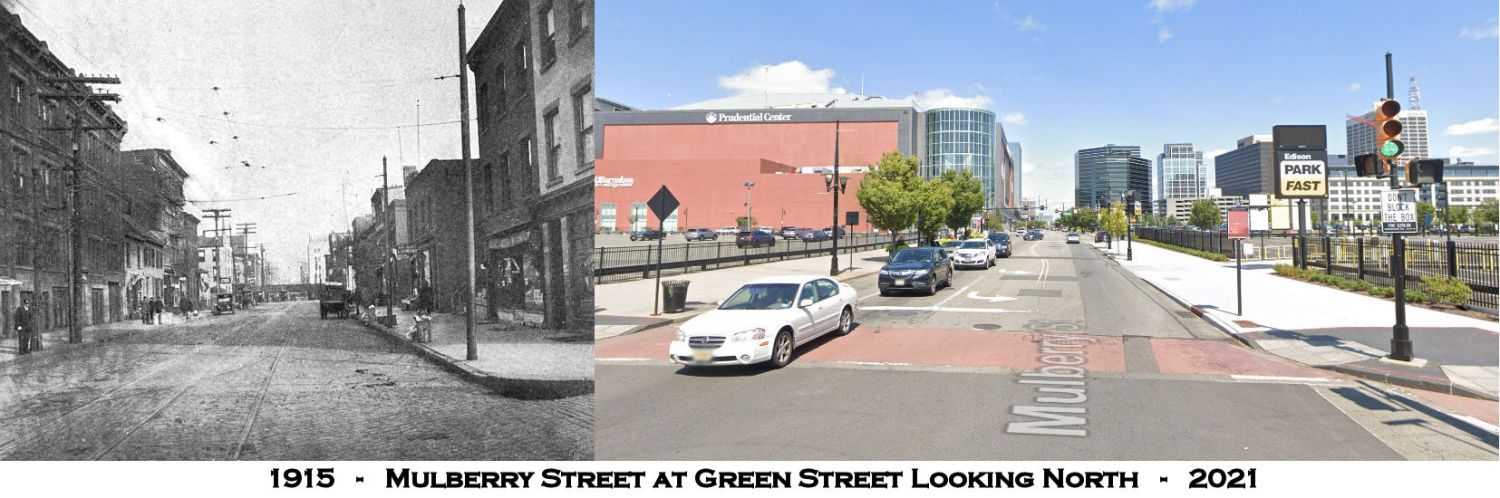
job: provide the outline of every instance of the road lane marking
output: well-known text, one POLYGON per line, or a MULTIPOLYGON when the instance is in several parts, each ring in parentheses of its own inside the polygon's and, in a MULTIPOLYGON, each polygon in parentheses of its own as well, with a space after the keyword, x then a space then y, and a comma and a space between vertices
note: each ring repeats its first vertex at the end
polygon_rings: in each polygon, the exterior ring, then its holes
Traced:
POLYGON ((1050 271, 1050 264, 1049 260, 1044 259, 1042 262, 1042 270, 1038 275, 1037 282, 1040 287, 1045 288, 1046 279, 1050 271))
POLYGON ((959 307, 921 306, 867 306, 862 308, 863 311, 917 311, 940 312, 981 313, 1019 313, 1034 312, 1034 310, 1012 310, 993 308, 963 308, 959 307))
POLYGON ((974 284, 972 281, 970 284, 965 286, 961 288, 957 291, 941 301, 934 306, 936 307, 942 307, 950 301, 970 288, 974 284))
POLYGON ((1256 382, 1294 382, 1298 383, 1309 382, 1330 382, 1329 378, 1315 377, 1274 376, 1246 375, 1231 375, 1231 378, 1237 381, 1256 382))
POLYGON ((975 291, 970 291, 967 296, 970 299, 987 301, 992 303, 1010 301, 1016 300, 1017 298, 999 295, 993 296, 986 296, 980 295, 975 291))

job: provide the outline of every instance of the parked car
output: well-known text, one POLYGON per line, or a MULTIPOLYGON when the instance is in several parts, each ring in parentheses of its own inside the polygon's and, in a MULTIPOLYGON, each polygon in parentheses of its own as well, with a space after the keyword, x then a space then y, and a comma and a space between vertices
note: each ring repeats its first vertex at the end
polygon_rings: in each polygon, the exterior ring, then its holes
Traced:
POLYGON ((823 276, 787 276, 757 279, 741 287, 712 310, 682 324, 669 345, 669 359, 686 366, 745 365, 766 362, 773 368, 780 368, 790 363, 794 349, 827 334, 844 335, 852 331, 854 312, 858 305, 857 291, 852 287, 823 276))
POLYGON ((752 231, 741 231, 736 234, 735 243, 737 248, 744 248, 748 247, 753 248, 765 246, 768 247, 774 246, 776 240, 774 236, 768 232, 756 230, 752 231))
POLYGON ((1066 243, 1071 244, 1079 244, 1081 239, 1079 234, 1075 232, 1070 232, 1066 234, 1066 243))
POLYGON ((665 235, 659 230, 646 229, 648 230, 644 230, 634 231, 630 233, 629 237, 631 241, 648 240, 655 240, 662 239, 665 235))
POLYGON ((1101 230, 1095 232, 1094 242, 1110 242, 1112 237, 1106 232, 1101 230))
POLYGON ((823 228, 822 231, 826 234, 830 235, 830 237, 836 237, 841 238, 845 236, 845 232, 844 228, 840 227, 835 227, 831 228, 823 228))
POLYGON ((804 242, 818 242, 830 240, 831 238, 828 234, 820 230, 806 229, 799 232, 797 238, 804 242))
POLYGON ((879 272, 878 287, 882 296, 889 296, 893 291, 916 290, 924 290, 927 295, 934 295, 941 286, 952 286, 952 263, 946 250, 932 247, 903 248, 889 259, 879 272))
POLYGON ((784 239, 794 239, 798 238, 798 232, 803 229, 799 227, 786 226, 788 227, 782 227, 779 231, 780 236, 784 239))
POLYGON ((955 250, 961 245, 963 241, 955 239, 947 240, 940 241, 939 246, 940 247, 946 250, 950 253, 955 250))
POLYGON ((729 227, 725 226, 715 231, 718 235, 735 235, 739 230, 734 227, 729 227))
POLYGON ((692 228, 683 232, 684 238, 690 242, 692 241, 717 240, 719 234, 706 228, 692 228))
POLYGON ((994 246, 988 239, 969 239, 962 242, 953 253, 952 259, 954 267, 976 267, 987 269, 994 265, 994 246))
POLYGON ((1000 257, 1009 258, 1012 254, 1010 235, 1006 233, 997 232, 989 234, 987 238, 991 243, 994 249, 995 257, 1000 258, 1000 257))

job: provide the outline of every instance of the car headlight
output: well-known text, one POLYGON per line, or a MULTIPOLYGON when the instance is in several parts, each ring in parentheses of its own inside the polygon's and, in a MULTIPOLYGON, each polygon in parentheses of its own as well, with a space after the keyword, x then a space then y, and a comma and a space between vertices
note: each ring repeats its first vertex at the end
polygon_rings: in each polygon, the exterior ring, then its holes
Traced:
POLYGON ((687 342, 688 338, 687 334, 679 328, 676 332, 674 339, 675 342, 687 342))
POLYGON ((882 276, 891 276, 893 272, 887 269, 881 269, 878 273, 882 276))
POLYGON ((918 269, 911 274, 915 277, 921 277, 927 275, 931 271, 926 269, 918 269))
POLYGON ((735 333, 731 337, 732 342, 742 342, 748 340, 760 340, 765 338, 765 330, 762 328, 756 328, 735 333))

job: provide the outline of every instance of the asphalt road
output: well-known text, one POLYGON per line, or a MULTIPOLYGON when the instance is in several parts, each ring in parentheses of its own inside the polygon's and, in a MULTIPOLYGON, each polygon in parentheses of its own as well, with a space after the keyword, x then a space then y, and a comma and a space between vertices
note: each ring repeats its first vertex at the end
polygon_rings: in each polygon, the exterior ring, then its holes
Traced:
POLYGON ((47 351, 0 365, 0 460, 539 460, 592 458, 593 398, 589 396, 546 401, 523 401, 502 397, 462 380, 350 320, 319 320, 314 302, 264 304, 259 309, 141 331, 105 343, 47 351))
POLYGON ((601 341, 596 348, 598 459, 732 460, 946 460, 950 459, 1049 460, 1320 460, 1495 459, 1497 437, 1384 386, 1345 379, 1248 350, 1117 268, 1086 245, 1068 245, 1053 231, 1046 240, 1018 242, 1012 257, 987 270, 956 271, 954 285, 933 296, 878 296, 873 275, 850 280, 862 297, 857 329, 848 336, 822 339, 800 349, 792 365, 778 371, 754 366, 689 370, 662 360, 670 331, 653 331, 601 341), (1045 347, 1078 353, 1080 376, 1063 379, 1039 377, 1043 363, 1057 364, 1045 347))

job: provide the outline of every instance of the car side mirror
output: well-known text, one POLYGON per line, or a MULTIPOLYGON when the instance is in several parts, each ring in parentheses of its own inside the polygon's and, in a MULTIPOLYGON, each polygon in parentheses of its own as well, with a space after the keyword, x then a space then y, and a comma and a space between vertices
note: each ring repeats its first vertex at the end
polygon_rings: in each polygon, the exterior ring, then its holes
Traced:
POLYGON ((804 308, 812 305, 814 302, 812 298, 804 298, 799 302, 799 306, 804 308))

